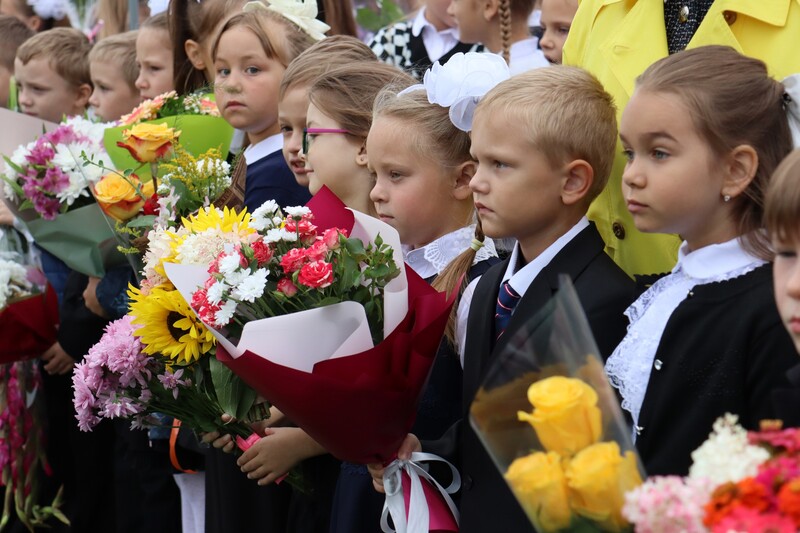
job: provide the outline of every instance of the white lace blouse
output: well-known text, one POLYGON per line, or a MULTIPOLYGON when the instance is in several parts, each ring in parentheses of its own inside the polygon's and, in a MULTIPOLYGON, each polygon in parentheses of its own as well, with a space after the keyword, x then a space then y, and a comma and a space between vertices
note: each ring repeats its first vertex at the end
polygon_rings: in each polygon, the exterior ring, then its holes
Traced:
MULTIPOLYGON (((426 279, 441 273, 450 262, 469 248, 475 233, 475 224, 457 230, 440 237, 427 245, 414 249, 408 249, 404 247, 403 252, 406 263, 421 277, 426 279)), ((498 257, 492 239, 486 238, 483 247, 478 250, 473 261, 473 265, 492 257, 498 257)))
POLYGON ((635 442, 640 410, 645 396, 658 347, 668 321, 674 311, 687 297, 692 288, 699 285, 728 280, 745 274, 764 264, 763 260, 751 255, 742 248, 738 238, 724 243, 711 245, 687 254, 687 243, 683 243, 679 251, 678 263, 670 274, 660 279, 639 297, 625 312, 630 321, 627 334, 606 362, 605 369, 611 384, 620 391, 622 398, 622 407, 631 413, 634 426, 633 437, 635 442))

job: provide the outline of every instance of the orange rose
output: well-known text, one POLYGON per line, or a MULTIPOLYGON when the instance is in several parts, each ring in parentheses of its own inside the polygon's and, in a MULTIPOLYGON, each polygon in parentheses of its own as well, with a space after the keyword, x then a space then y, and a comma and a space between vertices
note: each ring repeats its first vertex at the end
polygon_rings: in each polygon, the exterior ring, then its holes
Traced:
POLYGON ((116 220, 123 222, 136 216, 144 205, 146 200, 154 194, 153 181, 142 184, 136 175, 125 177, 116 173, 105 175, 94 187, 94 194, 102 210, 116 220))
POLYGON ((118 141, 117 146, 128 150, 134 159, 141 163, 152 163, 171 158, 174 152, 174 144, 182 133, 169 127, 164 123, 156 124, 142 123, 122 132, 123 141, 118 141))

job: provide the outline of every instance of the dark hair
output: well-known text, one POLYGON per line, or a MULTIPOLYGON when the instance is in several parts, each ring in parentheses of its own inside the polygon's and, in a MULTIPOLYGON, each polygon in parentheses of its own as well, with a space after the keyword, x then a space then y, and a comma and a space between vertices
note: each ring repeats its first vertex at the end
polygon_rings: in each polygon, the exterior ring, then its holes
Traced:
POLYGON ((34 31, 28 27, 25 23, 13 16, 5 15, 0 15, 0 64, 13 73, 14 67, 14 61, 18 48, 27 40, 36 34, 34 31))
POLYGON ((328 35, 347 35, 357 37, 357 25, 353 13, 353 8, 351 0, 317 0, 319 14, 319 18, 331 27, 328 35))
POLYGON ((783 100, 784 86, 770 77, 766 65, 760 60, 745 56, 730 47, 714 45, 695 48, 674 54, 651 65, 637 80, 637 90, 673 94, 685 104, 697 130, 715 155, 723 157, 739 145, 750 145, 758 154, 758 166, 755 176, 741 195, 733 200, 740 238, 744 247, 749 251, 765 259, 771 258, 772 250, 763 229, 764 198, 770 177, 780 162, 792 150, 792 140, 783 100))

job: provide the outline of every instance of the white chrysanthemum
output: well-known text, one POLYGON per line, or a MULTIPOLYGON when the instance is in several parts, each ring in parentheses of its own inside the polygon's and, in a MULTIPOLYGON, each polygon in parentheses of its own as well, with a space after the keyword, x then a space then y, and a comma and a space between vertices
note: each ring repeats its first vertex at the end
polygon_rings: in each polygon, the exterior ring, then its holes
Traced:
POLYGON ((299 218, 303 216, 311 213, 310 208, 303 206, 293 206, 291 207, 286 207, 284 210, 288 216, 299 218))
POLYGON ((746 430, 737 423, 738 417, 732 414, 726 414, 715 421, 712 432, 707 440, 691 454, 693 463, 689 473, 690 478, 698 479, 702 478, 711 480, 717 485, 727 482, 737 482, 747 477, 756 475, 759 465, 770 457, 768 452, 763 448, 749 444, 746 430))
POLYGON ((239 269, 241 265, 241 258, 238 252, 234 252, 228 254, 224 256, 220 259, 218 268, 221 274, 225 276, 231 275, 239 269))
MULTIPOLYGON (((24 167, 28 164, 26 157, 35 145, 35 141, 25 145, 21 145, 16 148, 9 159, 13 164, 19 167, 24 167)), ((16 180, 20 175, 7 163, 4 164, 4 173, 10 180, 16 180)))
POLYGON ((229 287, 226 283, 219 281, 209 287, 207 291, 207 298, 209 302, 213 305, 218 305, 222 300, 222 299, 229 287))
POLYGON ((226 326, 231 320, 234 314, 237 304, 234 300, 228 300, 221 306, 219 310, 215 312, 214 320, 217 326, 220 327, 226 326))
POLYGON ((242 301, 253 302, 264 293, 265 288, 269 271, 266 269, 259 269, 245 278, 232 292, 232 297, 236 298, 242 301))
MULTIPOLYGON (((3 194, 5 198, 13 202, 17 201, 16 193, 12 186, 4 180, 2 181, 3 187, 3 194)), ((11 179, 13 178, 8 178, 11 179)))

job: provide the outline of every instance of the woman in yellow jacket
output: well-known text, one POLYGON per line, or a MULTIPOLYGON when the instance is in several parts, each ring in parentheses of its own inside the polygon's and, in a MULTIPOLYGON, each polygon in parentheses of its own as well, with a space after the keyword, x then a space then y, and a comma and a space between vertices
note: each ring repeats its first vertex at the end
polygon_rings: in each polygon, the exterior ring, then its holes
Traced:
MULTIPOLYGON (((613 96, 618 107, 618 120, 633 91, 635 79, 652 63, 668 55, 665 9, 679 9, 680 24, 685 22, 687 14, 700 2, 693 0, 678 2, 659 0, 582 0, 573 22, 563 50, 563 63, 583 67, 596 76, 613 96)), ((715 44, 729 46, 744 54, 765 61, 773 78, 780 80, 792 74, 800 73, 800 0, 714 0, 686 48, 715 44)), ((669 272, 675 264, 679 239, 670 235, 644 234, 636 230, 622 193, 621 177, 625 161, 620 146, 606 191, 592 203, 589 216, 596 224, 607 245, 607 252, 630 275, 669 272)))

